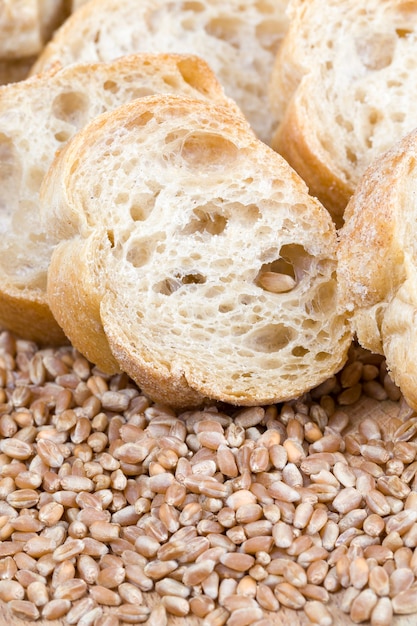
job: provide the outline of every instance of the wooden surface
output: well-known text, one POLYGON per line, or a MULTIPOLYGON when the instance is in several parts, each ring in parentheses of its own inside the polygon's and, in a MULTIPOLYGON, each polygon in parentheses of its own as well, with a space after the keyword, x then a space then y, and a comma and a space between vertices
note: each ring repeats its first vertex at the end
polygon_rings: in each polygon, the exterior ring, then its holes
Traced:
MULTIPOLYGON (((362 398, 359 402, 345 409, 351 417, 352 429, 363 417, 376 417, 383 422, 393 416, 398 416, 401 410, 399 405, 390 401, 378 402, 369 398, 362 398)), ((275 614, 270 614, 270 626, 306 626, 310 623, 302 611, 297 612, 287 609, 281 609, 275 614)), ((328 607, 334 618, 334 626, 350 626, 354 623, 339 609, 340 595, 335 593, 328 607)), ((11 616, 6 606, 0 602, 0 626, 26 626, 25 622, 11 616)), ((172 617, 169 622, 169 626, 201 626, 203 620, 188 616, 184 618, 172 617)), ((394 617, 393 626, 415 626, 417 622, 417 615, 394 617)), ((45 621, 38 620, 36 624, 42 626, 63 626, 65 620, 45 621)), ((147 599, 148 606, 153 606, 158 600, 157 594, 148 594, 147 599)))

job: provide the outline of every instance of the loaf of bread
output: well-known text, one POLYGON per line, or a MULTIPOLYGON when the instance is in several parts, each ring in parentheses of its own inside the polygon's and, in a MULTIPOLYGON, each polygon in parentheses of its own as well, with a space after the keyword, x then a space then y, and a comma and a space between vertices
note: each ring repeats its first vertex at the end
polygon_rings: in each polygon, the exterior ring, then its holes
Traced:
POLYGON ((137 52, 172 52, 197 54, 207 61, 230 97, 236 101, 247 117, 258 136, 266 142, 270 142, 273 125, 267 97, 267 86, 275 55, 287 25, 286 10, 287 0, 248 0, 243 3, 239 0, 212 0, 208 2, 192 2, 156 0, 91 0, 75 12, 56 33, 34 66, 33 72, 43 70, 58 60, 63 65, 83 61, 109 61, 121 55, 137 52))
POLYGON ((236 116, 242 115, 234 103, 224 95, 224 91, 205 62, 197 57, 181 55, 154 55, 141 54, 123 58, 108 64, 82 64, 48 72, 25 81, 0 88, 0 228, 0 326, 7 328, 26 338, 42 343, 55 343, 63 341, 64 336, 48 308, 46 294, 46 274, 56 234, 47 237, 39 221, 38 193, 43 177, 58 150, 85 124, 96 116, 133 99, 155 93, 180 93, 197 98, 219 101, 229 106, 236 116))
POLYGON ((417 2, 371 0, 363 4, 354 0, 331 0, 324 5, 322 0, 290 0, 290 25, 276 59, 270 85, 271 108, 279 125, 272 143, 273 147, 281 153, 306 181, 311 193, 319 198, 332 214, 339 226, 342 222, 344 209, 366 167, 379 155, 417 125, 415 63, 417 52, 417 2))
POLYGON ((41 187, 42 221, 51 233, 58 233, 61 241, 54 250, 48 274, 48 297, 52 311, 75 347, 106 371, 113 357, 152 399, 178 407, 197 406, 209 398, 244 405, 270 403, 293 398, 320 383, 343 365, 351 338, 348 316, 338 312, 338 287, 336 281, 336 229, 327 211, 308 194, 304 183, 279 155, 255 137, 245 119, 235 117, 229 108, 192 99, 159 95, 134 101, 96 119, 73 137, 54 161, 41 187))
POLYGON ((366 171, 346 209, 344 226, 340 232, 339 261, 338 278, 344 305, 354 312, 353 321, 358 339, 362 346, 374 352, 384 354, 392 377, 402 391, 410 406, 417 409, 417 343, 416 339, 417 281, 416 221, 417 211, 417 130, 415 130, 374 162, 366 171))

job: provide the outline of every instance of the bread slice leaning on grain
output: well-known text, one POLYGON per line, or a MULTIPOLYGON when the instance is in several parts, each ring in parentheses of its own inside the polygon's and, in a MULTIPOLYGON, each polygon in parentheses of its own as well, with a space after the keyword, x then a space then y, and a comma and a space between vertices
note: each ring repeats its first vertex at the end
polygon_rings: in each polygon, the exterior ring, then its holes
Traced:
POLYGON ((59 234, 53 232, 47 237, 39 220, 39 189, 43 178, 56 153, 79 129, 96 116, 133 99, 155 93, 180 93, 194 97, 221 102, 230 107, 236 116, 242 115, 236 104, 225 96, 223 89, 205 62, 197 57, 165 54, 157 55, 140 54, 122 58, 110 63, 80 64, 59 70, 55 69, 22 82, 0 88, 0 269, 0 325, 26 338, 42 343, 61 343, 65 338, 48 307, 46 292, 46 274, 53 246, 59 234))
POLYGON ((415 105, 417 90, 414 67, 417 53, 417 3, 413 2, 371 0, 362 4, 354 0, 331 0, 325 4, 326 19, 323 19, 323 0, 290 0, 290 27, 278 52, 270 83, 271 108, 275 116, 278 127, 271 145, 284 156, 305 180, 312 194, 317 196, 331 213, 338 225, 342 225, 344 209, 366 167, 378 156, 417 125, 417 114, 415 105))
POLYGON ((417 131, 416 129, 374 162, 366 171, 346 210, 346 222, 340 233, 338 280, 340 284, 342 303, 354 313, 353 324, 360 344, 369 350, 385 355, 388 368, 395 382, 401 389, 410 406, 417 410, 417 332, 416 327, 417 299, 417 131))
POLYGON ((308 194, 304 183, 280 156, 255 137, 247 123, 223 106, 181 97, 161 95, 138 100, 99 117, 77 134, 57 157, 44 180, 42 191, 42 215, 46 228, 61 235, 48 271, 48 298, 53 312, 76 348, 104 370, 110 354, 152 399, 181 408, 200 405, 208 398, 246 406, 292 399, 327 378, 343 365, 351 339, 349 319, 338 311, 338 288, 336 280, 336 231, 328 212, 308 194), (93 339, 101 323, 110 351, 101 355, 93 339))
POLYGON ((208 2, 196 1, 192 2, 156 0, 92 0, 77 10, 56 33, 34 65, 33 72, 41 71, 57 61, 64 65, 76 62, 109 61, 119 56, 136 52, 177 52, 197 55, 206 60, 224 87, 227 95, 235 100, 249 120, 258 136, 269 143, 272 133, 272 120, 267 97, 267 87, 276 52, 287 27, 286 7, 289 0, 245 0, 212 0, 208 2))

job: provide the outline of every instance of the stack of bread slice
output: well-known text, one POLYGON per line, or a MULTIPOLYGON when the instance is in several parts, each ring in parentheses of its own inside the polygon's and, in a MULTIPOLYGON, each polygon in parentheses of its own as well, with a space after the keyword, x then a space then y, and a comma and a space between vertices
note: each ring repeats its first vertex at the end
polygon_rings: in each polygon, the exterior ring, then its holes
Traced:
POLYGON ((0 324, 25 337, 41 343, 58 343, 65 337, 49 310, 46 295, 46 274, 57 233, 47 235, 39 217, 39 188, 44 176, 56 153, 85 124, 98 115, 139 97, 155 93, 180 93, 191 97, 222 102, 229 106, 236 116, 243 115, 234 103, 225 96, 223 89, 205 62, 198 57, 165 54, 157 55, 142 54, 123 58, 106 64, 78 64, 65 68, 52 70, 27 80, 5 86, 0 89, 0 170, 2 181, 0 188, 0 226, 2 234, 0 241, 0 324))

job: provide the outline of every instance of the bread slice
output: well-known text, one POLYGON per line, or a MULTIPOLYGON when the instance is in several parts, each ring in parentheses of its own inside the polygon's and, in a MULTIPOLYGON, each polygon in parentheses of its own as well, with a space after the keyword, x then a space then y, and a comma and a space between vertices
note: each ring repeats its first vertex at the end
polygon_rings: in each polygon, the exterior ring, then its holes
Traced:
POLYGON ((340 284, 342 303, 354 312, 353 323, 358 339, 362 346, 374 352, 384 354, 393 379, 401 389, 410 406, 417 410, 417 347, 415 322, 417 307, 417 249, 416 245, 417 193, 417 131, 415 130, 374 162, 367 170, 346 209, 346 222, 340 233, 338 280, 340 284))
POLYGON ((271 139, 272 122, 267 95, 267 86, 275 55, 287 26, 287 20, 285 12, 288 0, 245 0, 219 0, 187 2, 176 0, 168 3, 164 0, 92 0, 77 10, 57 32, 34 65, 33 72, 43 70, 58 60, 63 65, 83 61, 108 61, 118 56, 134 52, 172 52, 197 54, 207 61, 230 97, 236 101, 247 117, 259 137, 268 143, 271 139))
POLYGON ((152 399, 181 408, 202 404, 208 398, 243 405, 270 403, 297 397, 334 373, 344 363, 351 338, 349 319, 338 310, 338 287, 336 281, 336 230, 327 211, 308 194, 304 183, 280 156, 253 135, 248 124, 223 106, 179 97, 162 95, 137 100, 99 117, 78 133, 57 157, 42 183, 42 216, 50 232, 59 232, 61 241, 55 248, 48 274, 48 295, 52 311, 77 349, 105 370, 110 354, 152 399), (100 354, 106 336, 110 350, 100 354))
POLYGON ((272 143, 273 147, 282 154, 306 181, 311 193, 319 198, 333 215, 338 225, 342 223, 344 209, 366 167, 380 154, 417 125, 417 114, 416 110, 417 86, 414 69, 417 52, 417 4, 412 2, 371 0, 365 5, 354 0, 331 0, 324 6, 322 0, 291 0, 290 5, 290 25, 276 59, 270 85, 271 107, 279 125, 272 143))
POLYGON ((220 101, 230 107, 236 116, 242 115, 234 103, 224 95, 224 91, 205 62, 197 57, 174 55, 152 55, 142 54, 123 58, 108 64, 84 64, 51 71, 22 82, 0 87, 0 169, 2 182, 0 189, 0 326, 6 327, 22 336, 43 343, 55 343, 63 341, 64 335, 48 309, 46 293, 46 273, 57 234, 47 237, 39 221, 39 189, 42 180, 57 151, 86 123, 98 115, 132 99, 159 92, 180 93, 197 98, 220 101))

